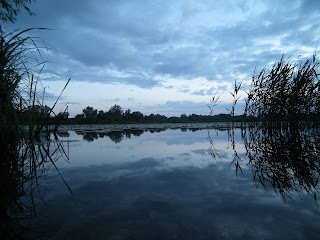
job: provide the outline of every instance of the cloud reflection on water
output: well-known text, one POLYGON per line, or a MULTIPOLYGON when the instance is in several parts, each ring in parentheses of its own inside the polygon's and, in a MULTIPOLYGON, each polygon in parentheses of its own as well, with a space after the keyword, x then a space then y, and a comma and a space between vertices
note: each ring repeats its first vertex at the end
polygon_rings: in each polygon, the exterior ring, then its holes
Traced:
POLYGON ((83 141, 83 136, 69 130, 69 136, 64 139, 69 144, 70 164, 58 162, 60 169, 75 194, 70 195, 56 175, 47 176, 49 191, 45 198, 49 206, 45 215, 53 217, 44 219, 40 217, 36 221, 42 224, 48 236, 59 238, 86 239, 103 239, 107 238, 132 239, 288 239, 315 239, 319 233, 320 215, 312 197, 304 193, 292 194, 293 201, 284 202, 274 191, 266 191, 252 182, 252 170, 247 158, 244 144, 241 140, 241 129, 235 129, 234 136, 237 153, 244 161, 240 162, 242 174, 235 175, 236 170, 232 162, 234 150, 228 138, 228 132, 215 130, 209 132, 214 144, 214 150, 220 154, 212 159, 207 130, 189 131, 181 131, 177 129, 154 132, 145 131, 138 136, 123 137, 122 141, 116 143, 109 138, 96 138, 92 141, 83 141))
MULTIPOLYGON (((139 129, 139 134, 135 131, 130 135, 128 131, 119 132, 121 131, 103 133, 87 132, 80 132, 69 131, 70 155, 71 164, 65 164, 63 161, 58 163, 59 167, 69 167, 111 164, 119 164, 136 161, 145 158, 154 158, 161 162, 163 167, 195 166, 200 167, 204 167, 219 161, 229 161, 233 150, 228 145, 227 138, 227 134, 222 132, 215 136, 215 145, 219 153, 219 158, 213 159, 209 152, 210 145, 208 141, 208 134, 207 130, 188 131, 183 132, 178 129, 173 130, 161 131, 154 132, 146 131, 142 133, 139 129), (89 141, 85 134, 92 136, 89 141)), ((244 147, 238 146, 240 152, 244 152, 244 147)))

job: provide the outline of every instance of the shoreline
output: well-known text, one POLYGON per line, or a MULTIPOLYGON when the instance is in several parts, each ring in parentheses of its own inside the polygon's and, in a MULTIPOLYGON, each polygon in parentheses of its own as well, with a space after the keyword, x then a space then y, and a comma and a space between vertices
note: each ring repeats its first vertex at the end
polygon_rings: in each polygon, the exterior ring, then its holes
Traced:
MULTIPOLYGON (((57 132, 66 131, 88 131, 103 132, 113 131, 136 130, 141 130, 164 129, 225 129, 230 128, 232 123, 224 122, 216 122, 212 123, 145 123, 115 124, 88 124, 64 125, 60 125, 57 132)), ((233 123, 233 127, 241 127, 242 123, 233 123)))

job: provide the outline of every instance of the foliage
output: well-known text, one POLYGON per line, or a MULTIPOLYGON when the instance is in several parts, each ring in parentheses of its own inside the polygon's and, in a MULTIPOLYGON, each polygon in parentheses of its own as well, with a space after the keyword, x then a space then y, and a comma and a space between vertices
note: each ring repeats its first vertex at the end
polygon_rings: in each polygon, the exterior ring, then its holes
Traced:
POLYGON ((110 108, 109 111, 110 114, 120 115, 124 114, 123 113, 122 107, 116 104, 110 108))
POLYGON ((44 100, 39 97, 38 82, 34 77, 32 66, 42 66, 41 55, 37 57, 35 53, 40 53, 41 49, 37 46, 35 41, 30 37, 24 35, 33 29, 5 33, 0 28, 0 139, 1 148, 0 155, 0 213, 1 217, 0 228, 0 238, 3 239, 11 238, 15 239, 19 237, 17 225, 19 223, 18 219, 22 217, 20 214, 33 213, 35 201, 33 192, 40 189, 40 179, 50 164, 56 167, 55 162, 58 158, 67 156, 56 134, 54 136, 55 140, 52 144, 48 144, 50 141, 50 131, 49 120, 50 116, 56 117, 52 110, 56 104, 52 107, 48 107, 44 104, 44 100), (26 195, 30 197, 30 205, 20 202, 21 197, 26 195))
POLYGON ((265 68, 253 75, 251 88, 248 94, 245 111, 245 114, 255 116, 267 121, 281 121, 285 120, 294 121, 298 121, 315 116, 319 116, 320 112, 320 83, 318 77, 319 62, 314 53, 313 57, 303 62, 293 63, 283 57, 270 68, 269 69, 265 68))
POLYGON ((89 106, 85 109, 83 109, 83 113, 85 117, 85 118, 90 119, 96 118, 97 114, 97 110, 96 109, 92 109, 94 108, 89 106))
MULTIPOLYGON (((254 181, 267 190, 272 189, 284 199, 291 198, 293 192, 297 193, 307 193, 312 196, 318 205, 317 195, 319 191, 320 157, 320 140, 319 136, 320 102, 319 62, 314 54, 311 58, 294 63, 283 57, 269 68, 264 68, 259 72, 253 74, 251 87, 248 92, 244 114, 244 121, 241 125, 241 133, 249 163, 247 163, 252 171, 254 181), (248 118, 254 119, 255 123, 249 123, 248 118)), ((241 163, 244 159, 237 153, 234 131, 236 126, 228 124, 228 140, 234 153, 232 163, 235 167, 236 174, 243 173, 241 163)), ((242 84, 235 81, 234 92, 230 92, 233 98, 231 112, 231 120, 234 120, 234 110, 239 98, 238 94, 242 84)), ((208 138, 211 144, 210 151, 213 157, 219 156, 216 152, 208 130, 208 138)), ((211 114, 214 104, 207 104, 211 114)), ((211 102, 215 103, 216 95, 211 102)))
POLYGON ((115 121, 121 121, 123 118, 123 111, 121 107, 122 106, 116 105, 115 105, 111 107, 108 112, 108 115, 112 117, 111 118, 115 121))
POLYGON ((83 113, 77 115, 73 118, 64 118, 63 123, 68 124, 92 124, 101 123, 99 124, 108 123, 176 123, 199 122, 218 122, 235 121, 237 122, 247 120, 242 116, 232 116, 229 114, 205 115, 189 114, 191 115, 183 114, 179 117, 168 117, 164 115, 159 114, 155 114, 145 115, 139 111, 132 111, 129 109, 124 110, 121 106, 117 105, 113 105, 108 111, 98 110, 93 108, 89 106, 82 110, 83 113))
POLYGON ((11 1, 1 0, 0 5, 1 3, 0 12, 0 19, 5 22, 7 21, 14 22, 16 19, 16 17, 20 11, 20 8, 23 8, 28 14, 33 15, 33 13, 28 6, 30 4, 35 0, 13 0, 11 1))
POLYGON ((298 126, 287 123, 270 124, 266 125, 256 124, 248 126, 242 129, 242 134, 249 161, 248 165, 250 165, 252 170, 254 180, 266 189, 272 188, 284 199, 291 196, 291 192, 306 192, 313 196, 317 204, 317 193, 319 189, 320 157, 320 146, 319 129, 302 124, 298 126))
MULTIPOLYGON (((0 144, 1 148, 0 157, 0 239, 19 239, 22 235, 24 220, 35 213, 36 192, 41 191, 41 183, 50 165, 54 166, 71 192, 71 190, 56 167, 55 161, 61 157, 69 159, 56 133, 59 123, 68 116, 67 109, 57 115, 52 111, 70 80, 66 84, 60 95, 52 107, 46 106, 38 88, 40 79, 33 77, 39 75, 44 65, 41 56, 42 47, 47 48, 47 45, 40 46, 41 42, 26 35, 34 29, 19 30, 6 32, 0 27, 0 144), (50 125, 52 118, 55 119, 53 129, 50 125), (51 139, 51 129, 53 133, 53 139, 51 139)), ((29 14, 33 14, 28 6, 33 0, 16 0, 8 1, 2 0, 0 7, 0 19, 4 22, 8 21, 14 22, 21 8, 25 9, 29 14)))

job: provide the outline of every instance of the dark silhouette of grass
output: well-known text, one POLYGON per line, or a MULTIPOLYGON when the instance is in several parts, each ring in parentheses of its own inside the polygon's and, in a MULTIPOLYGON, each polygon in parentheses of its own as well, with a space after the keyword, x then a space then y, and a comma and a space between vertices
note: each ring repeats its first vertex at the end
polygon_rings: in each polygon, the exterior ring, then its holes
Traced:
MULTIPOLYGON (((272 189, 284 199, 291 198, 293 192, 306 192, 312 195, 317 205, 317 194, 319 190, 320 162, 320 140, 319 136, 320 102, 319 62, 314 54, 310 59, 293 63, 283 57, 270 67, 254 73, 251 86, 248 93, 244 115, 257 121, 248 121, 246 117, 241 125, 241 133, 248 159, 247 164, 251 166, 254 181, 266 189, 272 189)), ((231 124, 228 124, 228 139, 234 152, 233 163, 237 174, 242 173, 240 162, 245 161, 238 156, 235 146, 234 133, 235 127, 232 117, 231 124)), ((238 93, 242 84, 237 84, 235 80, 234 92, 230 92, 233 98, 233 103, 230 112, 234 117, 234 110, 239 98, 238 93)), ((209 134, 209 141, 213 147, 213 142, 209 134)), ((208 105, 209 108, 216 105, 208 105)))
POLYGON ((277 125, 251 124, 242 129, 242 134, 249 161, 248 163, 251 167, 254 181, 260 184, 266 189, 272 189, 281 196, 284 200, 291 197, 292 192, 306 192, 313 196, 317 204, 317 193, 319 189, 320 159, 320 147, 319 128, 310 128, 310 126, 301 125, 298 127, 289 123, 280 123, 277 125))
POLYGON ((319 62, 316 58, 316 53, 311 58, 304 61, 300 61, 296 63, 292 63, 289 59, 285 59, 284 56, 270 68, 264 68, 259 72, 255 72, 252 79, 251 89, 249 90, 244 113, 248 116, 254 116, 259 118, 264 121, 283 121, 298 122, 302 120, 312 120, 319 119, 320 113, 320 83, 318 77, 319 62))
POLYGON ((51 108, 45 107, 44 100, 39 97, 38 84, 38 80, 34 78, 34 71, 33 66, 36 69, 44 63, 41 60, 41 48, 38 41, 25 35, 34 29, 28 29, 21 31, 17 31, 6 33, 0 29, 0 140, 1 147, 0 156, 0 239, 16 239, 21 236, 22 226, 22 220, 26 215, 35 213, 35 203, 34 192, 40 189, 40 180, 45 174, 50 164, 56 167, 55 162, 60 157, 68 158, 56 134, 57 126, 53 128, 48 124, 50 115, 54 115, 53 110, 55 105, 51 108), (27 108, 27 122, 22 125, 18 113, 27 108), (40 118, 36 116, 38 106, 43 110, 40 118), (29 201, 21 202, 21 196, 29 196, 29 201), (50 141, 50 134, 53 130, 54 141, 50 141))
MULTIPOLYGON (((280 196, 285 201, 293 198, 295 194, 303 194, 307 193, 314 198, 315 203, 318 207, 318 193, 320 190, 319 184, 320 170, 320 130, 317 125, 311 125, 307 122, 300 122, 299 125, 288 122, 248 122, 237 126, 229 124, 228 133, 229 148, 234 152, 230 164, 234 166, 236 175, 244 174, 242 167, 246 165, 246 168, 250 169, 253 179, 257 186, 263 187, 267 191, 272 190, 280 196), (237 151, 234 130, 239 127, 241 134, 241 141, 244 145, 247 157, 240 156, 237 151)), ((219 158, 219 153, 214 146, 215 143, 211 137, 209 130, 208 133, 208 138, 210 145, 209 152, 213 158, 219 158)))

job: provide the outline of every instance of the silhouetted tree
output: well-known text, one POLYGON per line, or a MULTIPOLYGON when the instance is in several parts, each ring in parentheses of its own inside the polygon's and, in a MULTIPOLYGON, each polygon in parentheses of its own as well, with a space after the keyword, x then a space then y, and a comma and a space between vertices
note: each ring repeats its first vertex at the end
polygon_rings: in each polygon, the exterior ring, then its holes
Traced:
POLYGON ((167 122, 167 117, 163 115, 158 114, 154 115, 156 114, 150 114, 149 116, 145 117, 147 121, 152 122, 167 122))
POLYGON ((181 114, 180 118, 184 120, 186 120, 188 118, 186 114, 181 114))
POLYGON ((105 114, 103 110, 100 110, 98 113, 97 118, 103 119, 104 118, 104 114, 105 114))
POLYGON ((85 118, 90 119, 95 119, 97 115, 97 109, 93 109, 93 107, 88 106, 88 107, 82 110, 84 115, 85 115, 85 118))
POLYGON ((128 108, 124 113, 124 119, 126 120, 130 120, 131 112, 130 108, 129 110, 128 108))
POLYGON ((82 113, 83 114, 77 114, 75 117, 75 119, 80 120, 80 119, 84 119, 85 117, 86 116, 82 113))
POLYGON ((132 112, 129 118, 131 121, 140 122, 142 122, 144 117, 144 116, 141 112, 137 111, 133 111, 135 112, 132 112))
POLYGON ((121 106, 115 104, 115 105, 110 108, 108 112, 110 116, 113 120, 114 121, 121 121, 123 118, 123 111, 121 107, 121 106))

